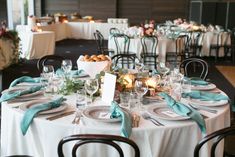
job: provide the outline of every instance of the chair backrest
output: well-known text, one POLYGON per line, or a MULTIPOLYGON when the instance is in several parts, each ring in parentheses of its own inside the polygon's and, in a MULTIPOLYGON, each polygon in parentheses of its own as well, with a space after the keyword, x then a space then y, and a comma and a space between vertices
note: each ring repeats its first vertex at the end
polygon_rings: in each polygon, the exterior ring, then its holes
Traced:
POLYGON ((115 42, 116 48, 116 54, 129 54, 130 39, 129 36, 128 36, 124 34, 114 34, 113 37, 115 42))
POLYGON ((74 145, 72 149, 72 157, 76 157, 76 153, 78 148, 83 145, 85 144, 96 143, 106 144, 110 146, 111 146, 117 150, 120 156, 120 157, 124 157, 124 154, 122 148, 116 143, 119 142, 125 143, 127 144, 133 148, 135 152, 135 157, 140 157, 140 152, 138 147, 135 142, 127 138, 119 136, 112 135, 94 134, 80 134, 69 136, 64 138, 59 142, 57 151, 59 157, 64 157, 63 150, 63 145, 68 142, 75 141, 77 141, 74 145))
POLYGON ((204 137, 196 146, 194 150, 194 157, 199 157, 199 152, 202 146, 209 141, 215 138, 217 138, 212 145, 211 150, 211 157, 215 157, 215 151, 216 147, 221 140, 228 136, 235 135, 235 130, 234 126, 233 128, 231 127, 227 127, 229 128, 225 128, 214 132, 204 137))
POLYGON ((93 33, 94 35, 98 50, 100 53, 104 53, 104 38, 100 31, 96 30, 97 31, 93 33))
POLYGON ((180 64, 180 69, 183 70, 184 75, 188 77, 193 76, 198 76, 202 79, 205 80, 208 74, 208 66, 207 62, 202 59, 198 58, 190 58, 183 60, 180 64))
POLYGON ((135 69, 136 61, 136 59, 138 59, 135 54, 117 54, 113 56, 112 55, 112 59, 111 57, 113 65, 116 66, 120 67, 121 65, 121 68, 131 69, 135 69))
POLYGON ((109 33, 111 34, 109 35, 120 34, 121 33, 119 29, 117 28, 110 28, 109 33))
POLYGON ((55 69, 55 70, 61 67, 61 64, 64 59, 62 56, 52 55, 48 55, 44 56, 38 60, 37 65, 37 70, 38 68, 39 72, 42 72, 43 66, 46 65, 53 65, 55 69))
POLYGON ((175 40, 176 54, 180 54, 184 52, 184 51, 188 49, 189 45, 189 39, 188 35, 184 34, 186 35, 181 35, 176 38, 175 40))
POLYGON ((156 49, 158 42, 158 38, 155 36, 150 36, 152 37, 148 36, 145 36, 141 38, 142 52, 145 53, 149 53, 156 54, 156 49))

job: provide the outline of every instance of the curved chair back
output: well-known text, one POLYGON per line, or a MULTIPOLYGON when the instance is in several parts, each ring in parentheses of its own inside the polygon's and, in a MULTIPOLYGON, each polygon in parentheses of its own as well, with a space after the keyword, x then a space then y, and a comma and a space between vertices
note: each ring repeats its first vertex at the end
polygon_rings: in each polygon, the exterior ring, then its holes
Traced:
POLYGON ((111 34, 109 35, 120 34, 121 33, 119 29, 117 28, 110 28, 109 33, 111 34))
POLYGON ((59 69, 57 68, 61 67, 62 60, 63 60, 65 59, 61 56, 53 55, 47 55, 43 57, 38 60, 37 65, 37 70, 38 68, 39 72, 43 72, 42 71, 44 65, 49 65, 47 64, 53 65, 55 69, 59 69))
POLYGON ((135 69, 135 66, 136 62, 135 62, 137 58, 135 54, 119 54, 112 56, 112 58, 111 58, 114 65, 115 66, 120 66, 121 64, 121 68, 131 69, 135 69))
POLYGON ((72 150, 72 157, 76 157, 76 153, 78 148, 83 145, 93 143, 97 143, 106 144, 116 149, 120 156, 120 157, 124 157, 124 154, 122 148, 115 142, 122 142, 127 144, 133 148, 135 152, 135 157, 140 157, 140 152, 138 147, 136 144, 136 143, 129 139, 124 137, 112 135, 107 135, 99 134, 101 135, 95 134, 80 134, 69 136, 64 138, 59 142, 57 152, 58 150, 58 156, 60 157, 64 157, 63 150, 63 145, 68 142, 75 141, 77 141, 73 147, 72 150))
POLYGON ((123 34, 114 34, 113 37, 115 42, 116 48, 116 54, 129 54, 130 39, 127 35, 123 34))
POLYGON ((194 150, 194 157, 199 157, 199 152, 202 146, 209 141, 217 137, 217 138, 212 145, 211 150, 211 157, 215 157, 215 150, 219 142, 223 139, 228 136, 235 135, 235 128, 229 127, 227 128, 225 128, 212 133, 204 137, 196 146, 194 150))
POLYGON ((158 38, 155 36, 145 36, 141 38, 142 50, 143 53, 147 53, 156 54, 156 50, 158 42, 158 38))
POLYGON ((188 77, 193 76, 197 76, 204 80, 205 80, 208 74, 208 66, 207 62, 202 59, 198 58, 190 58, 183 60, 180 64, 180 69, 184 71, 182 72, 188 77))
POLYGON ((98 49, 99 52, 101 53, 105 52, 103 51, 104 45, 104 38, 100 31, 96 30, 97 31, 93 33, 95 38, 95 39, 98 49))

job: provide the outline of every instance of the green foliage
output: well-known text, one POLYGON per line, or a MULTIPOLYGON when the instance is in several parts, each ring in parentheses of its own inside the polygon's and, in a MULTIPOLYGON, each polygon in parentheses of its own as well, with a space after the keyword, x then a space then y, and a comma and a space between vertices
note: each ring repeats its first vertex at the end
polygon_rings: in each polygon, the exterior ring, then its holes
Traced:
POLYGON ((69 78, 66 77, 64 83, 59 91, 60 94, 67 95, 74 93, 78 90, 83 88, 84 86, 84 81, 82 80, 73 80, 69 78))

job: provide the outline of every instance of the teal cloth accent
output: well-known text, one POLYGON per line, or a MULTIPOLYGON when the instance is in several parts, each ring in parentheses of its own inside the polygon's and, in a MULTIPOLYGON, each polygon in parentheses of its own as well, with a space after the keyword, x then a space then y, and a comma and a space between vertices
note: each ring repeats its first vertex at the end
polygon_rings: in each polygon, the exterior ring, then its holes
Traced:
POLYGON ((66 99, 62 98, 64 97, 60 97, 56 99, 40 105, 38 105, 28 109, 24 114, 23 119, 21 121, 21 126, 20 124, 21 128, 22 134, 25 135, 29 127, 32 122, 34 117, 41 111, 43 111, 58 107, 62 104, 62 102, 66 100, 66 99))
POLYGON ((228 96, 222 94, 209 92, 203 91, 193 91, 186 93, 182 93, 182 97, 184 98, 189 97, 195 99, 199 99, 203 101, 216 101, 225 100, 229 100, 228 96))
POLYGON ((10 85, 10 87, 16 86, 18 84, 23 82, 36 83, 40 83, 40 77, 36 78, 34 78, 27 76, 22 76, 22 77, 15 79, 10 85))
POLYGON ((190 78, 185 77, 184 79, 189 80, 191 83, 191 85, 208 85, 209 83, 208 82, 201 79, 202 78, 198 78, 194 77, 190 78))
MULTIPOLYGON (((83 70, 71 70, 68 75, 71 77, 78 77, 85 71, 83 70)), ((65 75, 64 71, 60 68, 56 70, 56 75, 60 77, 65 75)))
POLYGON ((6 101, 11 100, 22 95, 33 93, 40 90, 43 86, 33 86, 35 87, 31 87, 25 90, 21 90, 13 92, 9 92, 2 94, 1 98, 0 99, 0 103, 6 101))
POLYGON ((167 103, 167 104, 173 111, 182 116, 187 116, 189 117, 197 123, 199 127, 202 132, 202 133, 206 133, 206 127, 205 122, 203 118, 200 114, 199 112, 194 109, 179 102, 175 101, 172 97, 167 94, 163 92, 158 94, 165 99, 167 103))
POLYGON ((152 72, 152 75, 160 75, 159 71, 156 69, 155 68, 152 72))
POLYGON ((110 107, 111 113, 111 118, 116 118, 121 117, 121 135, 128 138, 129 137, 130 137, 132 130, 132 124, 131 115, 130 117, 129 113, 125 112, 118 106, 117 102, 113 101, 111 105, 111 109, 110 107))

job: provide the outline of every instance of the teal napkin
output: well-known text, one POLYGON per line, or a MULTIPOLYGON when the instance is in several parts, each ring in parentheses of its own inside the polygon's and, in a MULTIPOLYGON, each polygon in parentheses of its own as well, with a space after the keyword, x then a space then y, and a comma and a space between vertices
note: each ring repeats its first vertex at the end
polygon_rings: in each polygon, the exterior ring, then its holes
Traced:
POLYGON ((225 100, 229 100, 228 96, 222 94, 209 92, 203 91, 193 91, 186 93, 182 93, 182 97, 184 98, 189 97, 195 99, 199 99, 203 101, 216 101, 225 100))
POLYGON ((40 105, 38 105, 27 110, 25 113, 21 122, 21 130, 23 135, 25 135, 28 129, 30 124, 31 124, 34 117, 41 111, 42 111, 58 107, 62 104, 62 102, 66 100, 66 99, 62 98, 64 97, 60 97, 56 99, 40 105))
POLYGON ((167 94, 163 92, 162 93, 158 94, 166 100, 168 106, 172 109, 173 109, 173 111, 182 116, 187 116, 189 117, 197 123, 202 132, 202 133, 206 133, 206 127, 205 122, 203 118, 200 114, 199 112, 198 112, 194 109, 183 104, 179 102, 176 102, 172 97, 167 94))
POLYGON ((27 76, 22 76, 22 77, 15 79, 10 85, 10 87, 16 86, 18 84, 22 82, 37 83, 41 82, 40 81, 40 78, 34 78, 27 76))
POLYGON ((110 107, 111 113, 111 118, 116 118, 121 117, 122 124, 121 125, 121 135, 128 138, 131 134, 132 130, 132 124, 131 115, 130 117, 129 113, 125 112, 118 106, 117 102, 113 101, 111 105, 111 109, 110 107))
POLYGON ((208 85, 209 83, 208 82, 201 79, 202 78, 198 78, 194 77, 190 78, 185 77, 184 79, 189 80, 191 83, 191 85, 208 85))
POLYGON ((25 90, 21 90, 13 92, 9 92, 2 94, 1 98, 0 99, 0 103, 4 101, 12 100, 13 99, 22 95, 33 93, 40 90, 43 86, 33 86, 35 87, 31 87, 25 90))
MULTIPOLYGON (((69 72, 69 76, 74 77, 79 77, 82 73, 83 72, 85 71, 83 70, 72 70, 69 72)), ((60 68, 56 70, 56 75, 59 76, 64 76, 64 71, 60 68)))

